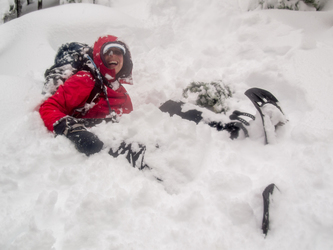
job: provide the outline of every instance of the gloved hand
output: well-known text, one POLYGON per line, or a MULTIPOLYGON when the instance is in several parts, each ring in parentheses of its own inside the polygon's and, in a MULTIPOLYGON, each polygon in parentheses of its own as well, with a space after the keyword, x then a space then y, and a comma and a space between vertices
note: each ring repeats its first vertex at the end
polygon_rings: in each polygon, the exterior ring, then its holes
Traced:
POLYGON ((103 146, 103 142, 99 140, 97 136, 90 132, 86 130, 83 120, 86 119, 76 119, 72 117, 67 116, 58 121, 54 126, 54 132, 58 135, 64 135, 74 143, 76 148, 79 152, 84 153, 88 156, 95 153, 99 152, 103 146))

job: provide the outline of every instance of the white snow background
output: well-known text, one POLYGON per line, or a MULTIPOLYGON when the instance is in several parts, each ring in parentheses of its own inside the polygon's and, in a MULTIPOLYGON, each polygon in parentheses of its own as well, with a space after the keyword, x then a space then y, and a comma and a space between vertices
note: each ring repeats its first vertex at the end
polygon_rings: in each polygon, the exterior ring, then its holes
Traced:
MULTIPOLYGON (((258 10, 247 12, 248 1, 236 0, 175 1, 125 0, 114 0, 111 7, 88 4, 70 4, 33 12, 0 26, 0 142, 0 249, 68 250, 89 249, 178 249, 186 250, 223 249, 319 249, 333 249, 333 51, 333 7, 320 11, 258 10), (106 144, 103 151, 90 157, 78 153, 69 140, 61 136, 56 137, 45 128, 37 110, 44 97, 41 93, 45 70, 51 66, 58 47, 65 42, 76 41, 91 44, 100 36, 106 34, 117 35, 130 46, 134 64, 134 86, 125 86, 132 98, 135 111, 123 117, 119 124, 102 124, 92 129, 106 144), (232 87, 234 94, 229 104, 230 108, 255 113, 255 108, 243 93, 250 87, 269 89, 278 99, 290 122, 278 131, 276 144, 264 145, 262 137, 230 140, 227 132, 219 132, 203 124, 197 124, 159 112, 158 105, 169 99, 180 99, 183 89, 192 81, 208 81, 221 80, 232 87), (154 170, 142 172, 131 167, 124 157, 112 158, 106 149, 122 140, 147 144, 146 161, 154 170), (261 230, 263 210, 262 193, 265 187, 272 183, 277 185, 272 197, 270 216, 270 231, 265 239, 261 230), (152 174, 164 179, 161 184, 152 174)), ((217 115, 223 121, 227 116, 217 115)))

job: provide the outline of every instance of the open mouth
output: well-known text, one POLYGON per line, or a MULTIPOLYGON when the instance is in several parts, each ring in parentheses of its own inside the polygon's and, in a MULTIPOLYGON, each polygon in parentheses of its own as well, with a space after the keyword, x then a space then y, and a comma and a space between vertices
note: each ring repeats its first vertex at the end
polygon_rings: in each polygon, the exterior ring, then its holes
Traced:
POLYGON ((117 66, 118 64, 118 62, 116 61, 111 61, 107 64, 110 66, 117 66))

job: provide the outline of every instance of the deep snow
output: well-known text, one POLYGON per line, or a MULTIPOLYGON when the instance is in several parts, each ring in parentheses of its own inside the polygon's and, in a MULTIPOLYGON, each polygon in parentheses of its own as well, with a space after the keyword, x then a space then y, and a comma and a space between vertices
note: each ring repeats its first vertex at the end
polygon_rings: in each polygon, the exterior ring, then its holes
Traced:
MULTIPOLYGON (((333 134, 332 90, 333 74, 333 9, 320 12, 297 12, 285 10, 268 10, 247 12, 247 1, 223 0, 198 1, 188 0, 179 1, 119 0, 111 8, 87 4, 65 5, 31 13, 0 26, 0 81, 1 87, 0 164, 0 249, 215 249, 333 249, 333 182, 332 178, 333 134), (52 65, 56 50, 63 42, 78 41, 93 44, 99 35, 110 34, 119 36, 130 46, 134 63, 134 85, 126 87, 133 100, 135 111, 123 117, 119 124, 102 124, 92 129, 109 147, 125 140, 147 144, 146 160, 155 171, 143 172, 131 168, 124 158, 112 158, 104 151, 89 158, 77 152, 71 143, 64 137, 55 137, 45 129, 37 110, 44 97, 41 94, 44 70, 52 65), (157 107, 165 100, 181 98, 182 90, 193 80, 198 81, 221 80, 233 88, 234 96, 229 102, 230 108, 255 113, 255 109, 243 93, 250 87, 264 88, 274 93, 290 121, 278 131, 277 143, 264 146, 262 136, 230 141, 227 133, 218 132, 203 124, 198 125, 160 112, 157 107), (269 183, 275 183, 280 191, 275 190, 271 207, 271 228, 266 239, 261 233, 262 207, 262 191, 269 183), (165 180, 161 184, 152 177, 152 173, 165 180)), ((215 115, 218 119, 225 120, 227 116, 215 115)))

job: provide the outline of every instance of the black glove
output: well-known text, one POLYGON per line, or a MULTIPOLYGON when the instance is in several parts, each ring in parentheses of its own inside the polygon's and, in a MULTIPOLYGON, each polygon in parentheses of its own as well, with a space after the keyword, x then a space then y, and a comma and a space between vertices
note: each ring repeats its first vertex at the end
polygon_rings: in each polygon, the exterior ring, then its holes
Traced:
POLYGON ((90 132, 86 130, 85 126, 82 120, 86 119, 76 119, 72 117, 65 117, 57 122, 54 126, 54 132, 58 135, 64 135, 74 143, 76 148, 79 152, 84 153, 88 156, 95 153, 99 152, 103 146, 103 142, 99 140, 97 136, 90 132))
POLYGON ((127 144, 123 141, 118 148, 115 151, 111 148, 109 152, 110 156, 117 157, 122 154, 125 154, 128 161, 133 167, 137 167, 140 171, 146 168, 150 169, 150 168, 144 161, 144 157, 146 149, 146 146, 145 146, 141 144, 134 145, 137 147, 132 147, 132 144, 127 144), (134 149, 132 148, 136 148, 136 150, 134 149))

